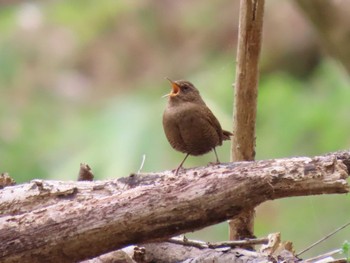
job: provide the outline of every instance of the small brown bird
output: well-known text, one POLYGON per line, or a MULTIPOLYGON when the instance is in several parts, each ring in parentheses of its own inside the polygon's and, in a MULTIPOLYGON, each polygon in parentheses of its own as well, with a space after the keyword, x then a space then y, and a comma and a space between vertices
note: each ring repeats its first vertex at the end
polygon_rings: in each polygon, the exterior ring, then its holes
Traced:
POLYGON ((163 114, 163 126, 165 134, 169 142, 174 149, 181 152, 186 153, 186 156, 175 171, 175 175, 177 175, 179 170, 189 155, 193 155, 196 156, 205 154, 212 150, 215 152, 217 164, 219 161, 215 148, 215 147, 222 145, 222 140, 229 140, 233 134, 228 131, 222 130, 220 123, 202 99, 198 90, 189 81, 181 80, 173 81, 168 78, 172 86, 172 91, 164 97, 169 97, 167 106, 163 114))

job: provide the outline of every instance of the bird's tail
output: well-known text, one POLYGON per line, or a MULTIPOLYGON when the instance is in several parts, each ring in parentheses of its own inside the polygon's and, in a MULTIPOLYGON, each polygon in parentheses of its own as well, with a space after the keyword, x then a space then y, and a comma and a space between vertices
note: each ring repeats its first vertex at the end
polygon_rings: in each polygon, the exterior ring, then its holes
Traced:
POLYGON ((233 136, 233 133, 232 133, 228 131, 224 130, 222 131, 223 133, 223 140, 230 140, 230 137, 233 136))

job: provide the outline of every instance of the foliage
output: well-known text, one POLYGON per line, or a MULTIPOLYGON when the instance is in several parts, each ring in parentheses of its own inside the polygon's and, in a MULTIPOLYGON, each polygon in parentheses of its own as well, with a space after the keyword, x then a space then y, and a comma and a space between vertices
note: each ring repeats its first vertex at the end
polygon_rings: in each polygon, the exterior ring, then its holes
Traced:
POLYGON ((345 257, 348 262, 350 261, 350 241, 349 243, 346 239, 346 242, 345 240, 342 246, 342 253, 345 257))

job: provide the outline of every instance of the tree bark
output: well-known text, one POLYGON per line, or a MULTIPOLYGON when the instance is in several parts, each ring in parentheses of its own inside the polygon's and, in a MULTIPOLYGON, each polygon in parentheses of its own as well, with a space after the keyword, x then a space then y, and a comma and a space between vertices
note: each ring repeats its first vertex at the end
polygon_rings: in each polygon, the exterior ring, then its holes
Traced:
MULTIPOLYGON (((258 83, 259 74, 258 65, 260 54, 262 38, 263 19, 264 9, 264 0, 241 0, 240 7, 239 33, 238 40, 236 78, 234 100, 234 127, 233 129, 234 135, 232 139, 232 161, 251 161, 255 159, 255 130, 257 105, 258 83)), ((243 238, 250 238, 254 236, 254 209, 250 210, 246 210, 237 217, 229 221, 229 232, 230 240, 235 240, 243 238)))
MULTIPOLYGON (((272 256, 258 252, 246 250, 240 248, 226 249, 200 249, 193 247, 188 247, 164 242, 160 244, 158 243, 144 244, 145 252, 145 256, 146 260, 142 263, 151 262, 162 262, 173 263, 184 262, 188 263, 192 262, 211 263, 228 263, 226 262, 235 263, 239 263, 243 262, 247 263, 266 262, 272 262, 272 256), (170 253, 165 253, 165 251, 170 251, 170 253)), ((293 261, 284 261, 287 262, 295 262, 298 260, 291 254, 293 253, 288 253, 288 255, 282 259, 293 259, 293 261)))
MULTIPOLYGON (((120 250, 108 253, 93 259, 81 261, 80 263, 98 263, 113 262, 146 263, 160 262, 169 263, 191 262, 212 263, 212 262, 219 263, 223 262, 224 263, 228 262, 233 263, 237 262, 241 263, 243 260, 247 263, 252 262, 265 262, 274 258, 272 254, 245 250, 238 248, 225 247, 214 249, 207 246, 201 248, 196 246, 191 246, 169 242, 148 243, 137 246, 129 246, 120 250)), ((283 255, 287 255, 288 259, 291 258, 295 260, 292 262, 299 261, 290 251, 283 255)), ((196 241, 202 244, 206 244, 206 242, 196 241)), ((283 257, 284 261, 287 258, 283 257)))
POLYGON ((36 180, 26 184, 6 187, 0 191, 0 262, 73 262, 97 256, 133 244, 165 240, 172 236, 202 228, 231 218, 265 201, 291 196, 340 193, 348 193, 348 185, 346 181, 350 164, 350 152, 339 152, 333 154, 312 158, 300 157, 252 162, 229 163, 191 169, 174 177, 171 172, 135 175, 110 181, 96 181, 64 182, 36 180))

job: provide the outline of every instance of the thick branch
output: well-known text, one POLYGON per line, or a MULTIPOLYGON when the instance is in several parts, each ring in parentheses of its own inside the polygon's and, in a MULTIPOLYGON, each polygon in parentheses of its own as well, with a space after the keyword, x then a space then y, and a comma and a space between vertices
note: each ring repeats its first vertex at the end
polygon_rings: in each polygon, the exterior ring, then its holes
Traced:
POLYGON ((347 177, 348 173, 346 165, 350 163, 350 152, 343 152, 330 155, 312 158, 303 157, 252 162, 231 163, 191 169, 175 177, 170 173, 136 175, 112 181, 78 182, 33 181, 27 184, 7 187, 0 191, 0 234, 1 238, 0 249, 0 262, 70 262, 96 256, 131 244, 163 240, 175 235, 202 228, 232 218, 246 209, 250 209, 267 200, 292 196, 338 193, 348 193, 347 177))

